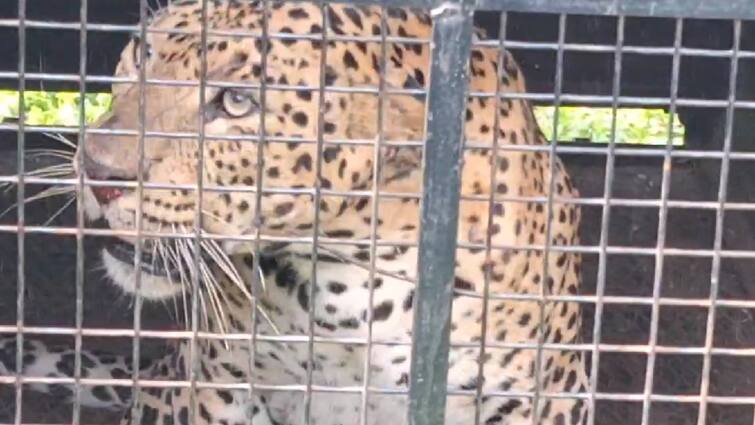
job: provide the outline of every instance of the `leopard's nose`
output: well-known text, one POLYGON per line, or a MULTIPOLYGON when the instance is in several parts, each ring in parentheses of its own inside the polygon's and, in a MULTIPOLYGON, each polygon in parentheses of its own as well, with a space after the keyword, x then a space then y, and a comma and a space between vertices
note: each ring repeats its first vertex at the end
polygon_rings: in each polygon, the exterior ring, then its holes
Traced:
POLYGON ((124 122, 111 113, 97 122, 95 126, 99 130, 87 133, 84 143, 79 149, 84 173, 93 179, 104 180, 112 179, 131 180, 136 180, 140 160, 139 138, 132 135, 115 133, 120 130, 129 130, 134 127, 124 122))

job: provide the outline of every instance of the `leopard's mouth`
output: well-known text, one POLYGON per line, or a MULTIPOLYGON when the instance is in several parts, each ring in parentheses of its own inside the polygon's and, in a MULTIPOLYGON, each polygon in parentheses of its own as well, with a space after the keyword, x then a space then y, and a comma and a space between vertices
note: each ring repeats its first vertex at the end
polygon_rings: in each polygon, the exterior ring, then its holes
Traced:
MULTIPOLYGON (((193 260, 193 255, 186 256, 174 254, 178 252, 177 243, 174 239, 164 239, 157 241, 150 239, 142 240, 139 264, 135 264, 136 254, 136 247, 133 242, 116 236, 111 236, 104 241, 102 249, 110 258, 117 261, 127 268, 137 269, 140 273, 154 277, 167 279, 174 282, 179 282, 189 278, 191 271, 196 269, 193 260)), ((95 228, 110 229, 107 220, 103 218, 92 223, 95 228)), ((206 253, 202 252, 200 262, 208 260, 206 253)), ((187 242, 188 246, 193 242, 187 242)))
MULTIPOLYGON (((149 243, 144 243, 142 246, 138 267, 141 273, 170 279, 176 281, 181 279, 183 265, 176 264, 172 261, 167 260, 164 256, 154 253, 151 249, 149 243)), ((114 259, 133 267, 136 256, 136 249, 135 245, 118 238, 112 238, 104 245, 104 250, 114 259)))
POLYGON ((100 205, 107 205, 112 201, 123 196, 126 192, 124 189, 112 187, 91 187, 91 190, 95 198, 100 205))
POLYGON ((135 263, 136 253, 136 248, 134 244, 116 237, 111 237, 104 243, 101 253, 104 267, 108 275, 116 285, 129 294, 140 293, 143 299, 156 300, 166 300, 185 294, 186 288, 192 286, 194 278, 203 279, 209 272, 207 268, 208 260, 204 254, 200 257, 197 266, 197 259, 191 254, 184 250, 185 255, 176 255, 176 248, 178 243, 173 240, 161 241, 157 244, 153 241, 148 239, 143 241, 138 263, 135 263))

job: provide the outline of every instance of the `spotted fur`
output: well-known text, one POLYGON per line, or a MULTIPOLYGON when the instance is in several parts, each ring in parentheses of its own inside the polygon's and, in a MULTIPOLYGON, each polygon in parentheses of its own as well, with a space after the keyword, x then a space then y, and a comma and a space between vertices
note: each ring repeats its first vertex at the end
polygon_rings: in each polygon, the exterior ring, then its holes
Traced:
MULTIPOLYGON (((266 83, 265 99, 257 88, 230 89, 208 84, 201 107, 198 85, 172 86, 150 84, 142 91, 126 84, 115 84, 113 112, 98 123, 100 128, 138 129, 140 95, 145 95, 147 132, 195 132, 204 124, 201 222, 204 232, 232 236, 261 234, 265 237, 310 237, 316 227, 320 239, 314 276, 311 244, 264 242, 258 262, 264 278, 258 280, 247 243, 229 243, 222 246, 235 268, 213 267, 224 303, 225 332, 250 333, 253 313, 249 292, 258 294, 258 328, 261 335, 298 335, 300 340, 259 338, 253 352, 248 341, 203 340, 197 346, 197 380, 216 384, 253 382, 261 390, 204 388, 197 391, 196 424, 302 424, 307 404, 304 392, 265 390, 275 384, 304 389, 310 370, 315 391, 310 402, 312 425, 359 424, 362 394, 326 391, 333 387, 362 387, 366 378, 375 390, 367 397, 367 424, 406 423, 407 397, 390 393, 408 389, 419 214, 419 198, 400 195, 421 193, 421 149, 385 146, 379 156, 382 174, 373 176, 379 109, 384 108, 384 141, 424 140, 425 98, 415 92, 386 95, 382 104, 371 91, 381 85, 381 68, 387 89, 424 89, 429 83, 429 44, 389 41, 384 59, 379 41, 322 41, 321 35, 379 37, 384 26, 390 36, 421 40, 430 38, 432 25, 428 13, 405 9, 387 10, 384 22, 380 8, 271 2, 266 13, 260 3, 229 0, 208 3, 208 49, 201 50, 201 8, 196 1, 177 1, 153 17, 149 29, 162 30, 127 45, 116 74, 136 78, 142 69, 149 79, 196 81, 202 74, 204 56, 208 80, 253 84, 266 83), (309 362, 309 309, 314 310, 314 335, 346 339, 347 344, 316 342, 309 362), (370 279, 370 235, 373 219, 381 243, 374 251, 377 273, 370 279), (374 342, 366 377, 364 344, 371 318, 374 342), (324 82, 327 87, 363 88, 356 92, 310 90, 324 82), (267 189, 259 205, 252 189, 260 178, 267 189), (263 126, 267 140, 228 140, 228 136, 259 136, 263 126), (318 206, 307 188, 323 189, 318 206), (374 210, 371 191, 381 192, 380 204, 374 210), (363 196, 339 197, 332 191, 350 191, 363 196), (321 129, 325 143, 318 155, 317 134, 321 129), (303 194, 280 193, 285 188, 301 189, 303 194), (369 143, 334 144, 347 138, 369 143), (370 289, 375 290, 372 310, 368 304, 370 289), (266 24, 270 39, 259 39, 266 24), (245 35, 227 35, 229 31, 246 31, 245 35)), ((540 340, 562 345, 577 342, 580 323, 578 304, 564 301, 537 301, 538 295, 576 295, 581 263, 577 254, 556 249, 544 255, 542 246, 562 247, 578 243, 579 209, 567 199, 578 195, 560 161, 539 147, 546 144, 526 99, 479 97, 467 101, 464 160, 455 284, 448 377, 447 425, 472 424, 479 404, 481 423, 519 425, 535 423, 550 425, 581 424, 587 408, 582 400, 562 396, 584 391, 587 376, 580 352, 565 350, 541 350, 515 347, 540 340), (542 397, 538 404, 520 393, 562 394, 560 398, 542 397), (555 199, 550 209, 542 202, 552 191, 555 199), (486 284, 491 300, 483 307, 486 284)), ((82 152, 85 173, 97 179, 134 179, 141 165, 147 183, 191 185, 197 182, 198 140, 150 136, 144 144, 145 161, 138 161, 138 137, 89 134, 82 152)), ((191 231, 198 203, 194 190, 145 188, 140 199, 136 190, 86 192, 87 216, 92 219, 104 218, 112 229, 134 229, 138 203, 142 203, 142 228, 155 232, 191 231)), ((475 46, 470 59, 470 91, 511 94, 525 91, 524 77, 510 54, 475 46)), ((141 389, 137 399, 141 419, 125 417, 123 424, 188 424, 189 389, 141 389)), ((182 345, 146 375, 158 379, 186 379, 191 369, 189 342, 182 345)), ((155 299, 180 297, 186 287, 180 276, 154 274, 143 278, 143 296, 155 299)), ((105 250, 105 266, 117 286, 133 293, 133 266, 105 250)), ((221 331, 219 316, 211 316, 200 326, 207 331, 221 331)))

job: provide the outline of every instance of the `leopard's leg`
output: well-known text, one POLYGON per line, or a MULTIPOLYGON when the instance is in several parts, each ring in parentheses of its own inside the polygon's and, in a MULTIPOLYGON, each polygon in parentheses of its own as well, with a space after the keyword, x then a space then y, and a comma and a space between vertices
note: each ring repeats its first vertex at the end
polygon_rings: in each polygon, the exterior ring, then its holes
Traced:
MULTIPOLYGON (((40 341, 24 338, 22 376, 33 377, 69 378, 74 377, 75 353, 74 348, 63 346, 52 346, 40 341)), ((132 379, 133 362, 130 356, 115 355, 97 351, 81 350, 81 376, 85 378, 100 379, 132 379)), ((81 385, 80 390, 81 405, 91 407, 122 411, 130 405, 132 396, 131 388, 127 386, 99 386, 81 385)), ((15 336, 0 337, 0 375, 13 376, 16 372, 17 341, 15 336)), ((53 395, 62 402, 74 402, 73 384, 35 384, 28 385, 31 390, 53 395)), ((154 367, 157 362, 146 359, 140 359, 140 375, 146 375, 148 370, 154 367)))
POLYGON ((247 390, 232 390, 205 388, 196 390, 196 394, 193 400, 194 404, 194 420, 190 422, 191 388, 144 388, 140 392, 137 402, 137 416, 132 416, 132 408, 125 412, 121 425, 166 424, 183 424, 208 425, 250 423, 252 425, 282 425, 274 420, 267 406, 267 399, 262 395, 255 393, 250 400, 247 390))

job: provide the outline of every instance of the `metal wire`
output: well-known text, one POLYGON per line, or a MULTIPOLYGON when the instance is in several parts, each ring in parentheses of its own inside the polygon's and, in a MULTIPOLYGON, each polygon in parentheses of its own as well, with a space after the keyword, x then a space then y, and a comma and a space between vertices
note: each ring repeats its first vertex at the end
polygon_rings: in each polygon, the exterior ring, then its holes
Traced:
MULTIPOLYGON (((361 403, 360 420, 360 425, 368 425, 368 413, 371 377, 373 341, 373 322, 377 250, 378 246, 377 241, 379 214, 380 193, 378 185, 382 177, 382 150, 385 141, 384 114, 385 100, 383 96, 379 96, 377 104, 378 111, 377 116, 377 126, 378 134, 373 152, 374 157, 373 176, 372 183, 373 187, 371 199, 370 242, 369 251, 370 255, 368 279, 368 289, 369 293, 367 307, 367 330, 363 376, 363 390, 361 403)), ((387 10, 383 7, 380 11, 381 40, 380 45, 379 72, 378 91, 384 93, 386 82, 385 71, 387 67, 387 46, 386 35, 388 31, 386 19, 387 10)))
POLYGON ((197 394, 197 376, 201 371, 201 362, 197 350, 199 326, 200 282, 201 245, 203 240, 202 228, 203 218, 202 210, 203 202, 204 175, 205 153, 204 147, 206 142, 204 109, 207 103, 206 94, 206 81, 208 73, 207 52, 208 36, 207 32, 208 26, 208 0, 201 0, 201 7, 200 20, 201 24, 200 35, 199 107, 197 118, 198 129, 196 173, 197 185, 195 200, 196 209, 193 220, 194 237, 192 241, 194 245, 193 262, 194 271, 191 276, 193 290, 191 300, 191 308, 192 312, 191 323, 192 337, 189 341, 189 358, 190 368, 189 372, 190 392, 188 419, 190 423, 196 423, 198 405, 197 394))
MULTIPOLYGON (((250 379, 249 386, 249 400, 254 400, 254 373, 256 368, 258 332, 258 288, 261 284, 259 273, 253 273, 253 280, 251 284, 251 329, 248 366, 250 379)), ((260 141, 257 146, 257 172, 255 178, 257 191, 255 197, 255 203, 257 207, 254 214, 254 227, 260 228, 262 221, 261 209, 263 200, 262 189, 264 162, 264 147, 268 137, 266 124, 267 108, 262 107, 260 111, 259 129, 260 141)), ((268 57, 267 53, 269 40, 267 36, 269 32, 268 12, 269 8, 269 0, 262 0, 262 6, 263 10, 262 25, 261 51, 264 52, 260 62, 261 74, 259 94, 260 105, 266 105, 268 90, 268 57)), ((261 233, 257 231, 257 236, 253 244, 253 255, 252 270, 257 270, 260 266, 261 244, 261 233)), ((247 419, 251 424, 253 413, 253 406, 250 406, 247 419)))
POLYGON ((26 188, 24 179, 25 175, 24 161, 25 143, 25 101, 24 96, 26 85, 26 80, 23 75, 26 68, 25 55, 20 52, 26 52, 26 31, 25 27, 26 9, 26 0, 18 0, 18 47, 19 51, 18 60, 18 94, 19 114, 17 140, 17 152, 16 159, 18 168, 17 173, 18 182, 17 191, 17 222, 15 231, 17 235, 17 271, 16 328, 13 332, 17 333, 15 360, 16 368, 14 425, 20 425, 22 420, 23 387, 20 380, 23 376, 24 342, 24 304, 26 288, 25 275, 25 193, 26 188))
MULTIPOLYGON (((492 269, 488 268, 484 273, 483 280, 482 313, 480 347, 479 359, 484 359, 486 355, 488 322, 488 314, 490 298, 490 285, 492 269)), ((499 18, 499 32, 497 63, 496 75, 504 75, 504 60, 506 52, 506 36, 508 16, 504 11, 499 18)), ((484 371, 484 362, 480 360, 477 375, 477 387, 474 424, 479 425, 481 420, 483 399, 484 371)), ((499 114, 495 114, 492 128, 494 129, 491 156, 497 155, 499 146, 499 131, 501 118, 499 114)), ((485 263, 491 263, 492 232, 486 232, 485 248, 485 263)), ((491 167, 489 187, 495 187, 498 167, 491 167)), ((493 211, 495 204, 495 194, 492 190, 488 197, 487 206, 489 211, 493 211)), ((493 214, 488 214, 486 228, 491 229, 493 225, 493 214)), ((498 78, 495 86, 496 94, 501 92, 502 78, 498 78)), ((500 96, 495 97, 494 110, 498 111, 502 100, 500 96)))
POLYGON ((726 110, 724 133, 723 154, 717 199, 720 207, 716 209, 716 219, 714 241, 714 253, 712 261, 710 285, 710 303, 706 324, 706 333, 704 347, 702 377, 700 387, 700 398, 698 414, 698 425, 705 425, 707 418, 708 399, 710 388, 710 380, 712 356, 712 351, 715 323, 717 302, 719 295, 721 268, 721 257, 720 253, 723 243, 723 231, 725 211, 721 206, 726 202, 728 190, 728 180, 730 172, 730 159, 728 155, 732 146, 735 109, 733 104, 737 96, 737 87, 739 64, 738 52, 741 41, 741 30, 742 24, 741 20, 735 20, 733 33, 734 45, 731 60, 729 79, 729 104, 726 110))
MULTIPOLYGON (((146 101, 146 93, 147 87, 144 83, 147 77, 146 71, 147 67, 148 40, 147 15, 148 7, 147 0, 140 0, 139 5, 140 24, 139 29, 139 36, 142 41, 142 45, 139 49, 139 59, 140 65, 138 71, 138 103, 137 107, 138 123, 137 148, 139 152, 138 158, 144 158, 146 139, 145 135, 147 118, 146 113, 147 106, 146 101)), ((134 281, 135 295, 133 321, 134 335, 132 341, 132 403, 130 415, 137 421, 141 420, 140 398, 139 385, 141 366, 141 345, 142 311, 143 303, 142 290, 143 274, 135 272, 134 281)), ((134 241, 134 258, 133 262, 135 270, 141 270, 140 265, 142 261, 143 249, 143 203, 138 201, 135 213, 135 227, 136 233, 134 241)), ((136 192, 137 199, 143 199, 144 189, 144 161, 139 160, 137 164, 136 187, 136 192)))
MULTIPOLYGON (((555 111, 552 123, 553 140, 551 141, 548 159, 548 183, 547 201, 545 205, 545 238, 543 256, 542 278, 539 283, 539 296, 538 305, 540 321, 537 332, 537 338, 538 342, 536 351, 535 372, 535 390, 533 402, 532 425, 538 425, 542 411, 539 408, 540 394, 542 390, 542 365, 543 347, 545 336, 545 309, 546 283, 550 275, 549 261, 551 250, 553 207, 555 189, 556 163, 556 148, 558 143, 559 111, 563 89, 563 72, 564 54, 563 49, 559 48, 556 60, 556 72, 554 78, 555 111)), ((559 47, 565 42, 567 27, 567 17, 562 13, 559 17, 558 30, 558 41, 559 47)))
MULTIPOLYGON (((597 281, 596 290, 595 317, 600 319, 603 315, 604 298, 606 282, 606 268, 607 258, 606 249, 608 242, 611 209, 608 205, 613 196, 613 183, 614 177, 616 136, 617 128, 617 111, 618 105, 616 101, 612 106, 612 118, 610 135, 609 150, 606 161, 603 199, 605 203, 602 210, 599 246, 600 250, 598 261, 597 281)), ((623 58, 622 46, 624 45, 625 17, 620 15, 617 26, 616 46, 617 50, 614 54, 614 77, 612 90, 614 97, 618 97, 620 92, 623 58)), ((590 387, 591 395, 598 391, 598 379, 600 352, 597 347, 601 339, 601 332, 602 324, 600 320, 595 320, 593 328, 593 340, 595 347, 591 354, 590 387)), ((596 405, 595 398, 591 396, 587 421, 587 425, 594 425, 596 405)))
MULTIPOLYGON (((605 155, 609 152, 606 146, 594 146, 578 143, 561 144, 556 147, 556 153, 594 155, 605 155)), ((661 157, 666 156, 662 149, 654 148, 631 147, 624 147, 614 149, 614 156, 661 157)), ((674 158, 720 158, 724 155, 718 151, 674 150, 670 155, 674 158)), ((75 134, 79 132, 69 127, 50 127, 32 126, 28 125, 24 127, 27 133, 48 133, 75 134)), ((544 152, 550 150, 549 146, 501 145, 500 150, 516 152, 544 152)), ((157 137, 171 139, 188 139, 192 137, 192 133, 161 132, 146 132, 146 137, 157 137)), ((88 129, 88 134, 105 134, 117 136, 136 136, 139 132, 127 130, 88 129)), ((268 136, 268 142, 283 143, 293 142, 303 144, 316 144, 316 140, 293 137, 280 137, 268 136)), ((341 145, 354 146, 371 145, 375 142, 360 139, 329 141, 324 145, 341 145)), ((74 179, 33 178, 28 176, 27 181, 35 183, 50 184, 73 184, 74 179)), ((260 136, 244 136, 216 135, 212 134, 213 140, 242 141, 258 141, 260 136)), ((384 146, 407 147, 421 147, 423 142, 419 141, 386 141, 384 146)), ((731 152, 729 156, 731 160, 755 160, 755 153, 749 152, 731 152)), ((105 181, 90 180, 92 185, 109 185, 121 187, 135 187, 135 183, 123 182, 116 183, 105 181)), ((192 188, 196 189, 196 185, 154 186, 148 186, 145 182, 145 188, 176 188, 183 189, 192 188)), ((472 140, 466 143, 466 148, 471 149, 486 148, 485 144, 472 140)), ((15 124, 0 124, 0 130, 17 131, 19 126, 15 124)), ((0 182, 17 182, 14 176, 0 176, 0 182)), ((514 94, 506 94, 512 99, 521 97, 514 94)), ((710 104, 710 108, 715 108, 717 104, 710 104)), ((750 109, 745 107, 738 109, 750 109)))
MULTIPOLYGON (((598 349, 602 352, 633 353, 648 353, 652 350, 647 345, 629 344, 599 344, 598 349)), ((192 335, 191 331, 169 331, 143 330, 139 333, 142 337, 169 340, 189 340, 192 335)), ((85 328, 81 332, 82 336, 101 337, 133 337, 136 332, 132 329, 107 329, 85 328)), ((76 328, 54 327, 41 327, 27 326, 24 334, 33 335, 76 335, 76 328)), ((271 335, 257 335, 258 340, 263 342, 302 343, 310 341, 307 335, 288 334, 275 336, 271 335)), ((594 343, 546 343, 542 344, 543 350, 563 350, 590 351, 594 349, 594 343)), ((699 355, 705 352, 704 347, 682 347, 657 345, 655 352, 667 354, 699 355)), ((327 337, 315 336, 315 343, 334 344, 367 345, 367 338, 343 337, 327 337)), ((197 336, 202 339, 236 341, 245 341, 251 336, 247 333, 229 333, 224 335, 208 332, 198 332, 197 336)), ((710 350, 713 355, 744 357, 755 355, 755 349, 747 348, 725 348, 715 347, 710 350)), ((490 342, 485 347, 509 349, 515 348, 524 349, 534 349, 539 345, 535 343, 496 343, 490 342)), ((373 346, 409 346, 411 343, 390 340, 372 339, 373 346)), ((753 304, 728 303, 720 299, 715 305, 722 307, 753 308, 753 304)), ((62 379, 66 382, 73 382, 71 378, 50 378, 53 381, 33 381, 47 378, 23 377, 34 382, 57 382, 62 379)), ((479 348, 480 344, 455 342, 451 346, 461 348, 479 348)), ((17 329, 13 326, 1 326, 0 333, 10 333, 17 329)), ((662 305, 683 306, 688 304, 669 303, 667 299, 661 299, 662 305)), ((559 298, 551 299, 547 298, 546 301, 561 301, 578 302, 578 300, 559 298)), ((606 304, 625 304, 627 303, 611 298, 606 304)), ((15 382, 15 377, 2 377, 2 382, 15 382)), ((705 307, 711 305, 692 303, 688 306, 705 307)), ((112 380, 112 382, 131 382, 127 380, 112 380)))
MULTIPOLYGON (((78 425, 81 420, 81 386, 80 381, 82 377, 82 353, 83 338, 80 331, 83 327, 84 281, 85 277, 84 238, 83 232, 79 230, 76 235, 76 271, 75 282, 76 290, 75 313, 75 322, 76 330, 74 346, 75 351, 74 358, 74 401, 72 423, 78 425)), ((80 57, 79 70, 80 82, 79 93, 80 99, 85 99, 86 86, 84 80, 86 75, 87 51, 88 0, 82 0, 80 7, 80 57)), ((83 202, 83 196, 85 185, 85 173, 80 173, 77 180, 76 220, 77 228, 83 229, 85 221, 83 202)), ((86 102, 81 101, 79 107, 79 136, 78 145, 85 148, 86 128, 86 102)), ((83 160, 80 155, 77 159, 79 167, 83 167, 83 160)))
MULTIPOLYGON (((666 239, 668 215, 668 199, 671 185, 670 178, 672 165, 671 161, 672 143, 672 124, 670 124, 668 141, 666 145, 662 172, 660 196, 661 200, 659 215, 656 247, 658 251, 655 257, 655 262, 653 288, 653 300, 660 298, 664 263, 665 257, 660 253, 666 243, 666 239)), ((652 303, 650 331, 648 344, 651 348, 647 361, 644 391, 646 397, 643 402, 642 419, 642 425, 648 425, 650 420, 650 413, 651 407, 650 398, 653 388, 656 357, 654 349, 657 343, 660 315, 660 303, 652 303)), ((676 110, 675 100, 678 94, 680 63, 680 56, 675 54, 672 69, 672 79, 670 112, 676 110)), ((680 49, 682 44, 683 20, 679 19, 676 23, 674 45, 676 49, 680 49)))
POLYGON ((330 5, 322 2, 319 6, 320 17, 322 25, 320 42, 319 81, 317 127, 316 142, 315 175, 313 202, 313 209, 314 217, 312 229, 311 262, 311 273, 310 284, 308 288, 308 328, 306 382, 306 392, 304 402, 303 420, 305 425, 311 425, 312 396, 314 387, 313 382, 313 374, 315 366, 314 354, 315 340, 315 309, 317 273, 317 264, 319 252, 320 228, 321 223, 320 210, 320 204, 322 200, 322 158, 324 139, 325 111, 326 80, 327 70, 327 55, 331 30, 330 30, 328 9, 330 5))
MULTIPOLYGON (((672 98, 661 96, 620 96, 616 99, 611 95, 586 95, 565 93, 560 96, 562 104, 577 104, 585 106, 611 106, 617 99, 621 107, 664 107, 670 104, 672 98)), ((706 107, 724 109, 730 104, 727 100, 678 97, 677 106, 702 108, 706 107)), ((524 92, 526 93, 508 93, 509 99, 527 99, 539 104, 553 104, 556 96, 552 93, 524 92)), ((27 80, 34 81, 79 81, 79 77, 74 75, 31 72, 25 74, 27 80)), ((360 87, 341 87, 336 86, 328 88, 328 92, 359 93, 368 93, 379 94, 376 88, 360 87)), ((163 86, 196 87, 197 83, 173 80, 148 80, 146 84, 151 84, 163 86)), ((244 84, 214 81, 210 81, 207 87, 228 87, 259 88, 260 84, 244 84)), ((88 77, 87 82, 109 83, 116 82, 133 82, 133 79, 108 77, 88 77)), ((317 90, 316 87, 306 86, 276 85, 270 84, 268 88, 278 90, 317 90)), ((734 102, 735 109, 755 109, 755 101, 747 100, 738 100, 734 102)), ((386 93, 423 95, 424 91, 416 89, 388 89, 386 93)), ((0 72, 0 79, 11 79, 16 80, 20 77, 18 72, 0 72)), ((496 95, 492 93, 478 92, 469 92, 470 97, 492 98, 496 95)), ((3 124, 0 129, 16 129, 14 125, 3 124)), ((191 137, 190 132, 183 137, 191 137)), ((574 51, 583 51, 575 47, 574 51)), ((219 135, 222 140, 224 135, 219 135)))

